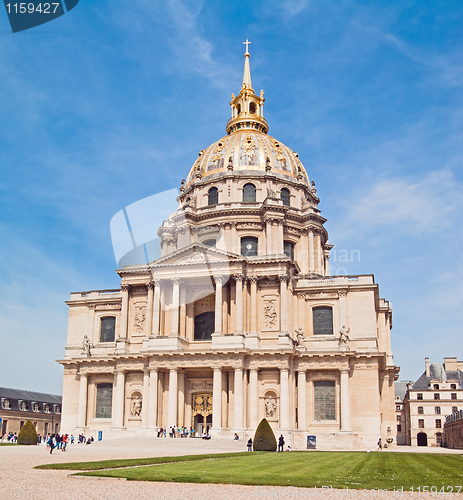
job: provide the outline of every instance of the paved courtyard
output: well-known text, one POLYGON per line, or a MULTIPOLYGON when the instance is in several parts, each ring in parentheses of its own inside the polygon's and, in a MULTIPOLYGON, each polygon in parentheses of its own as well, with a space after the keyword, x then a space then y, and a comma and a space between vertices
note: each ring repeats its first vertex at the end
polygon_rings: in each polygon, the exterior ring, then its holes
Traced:
MULTIPOLYGON (((184 439, 134 438, 110 439, 90 445, 69 445, 66 452, 55 451, 50 455, 45 445, 33 446, 8 446, 0 447, 0 500, 144 500, 179 499, 183 500, 205 498, 235 500, 278 498, 323 498, 327 500, 338 498, 349 498, 345 494, 341 496, 337 491, 274 487, 259 487, 251 486, 139 482, 111 479, 72 477, 68 471, 36 470, 32 467, 40 464, 125 458, 138 458, 145 457, 246 451, 246 445, 244 441, 184 439)), ((393 451, 402 452, 463 453, 463 450, 447 450, 436 448, 422 448, 400 447, 393 451)), ((350 492, 351 498, 379 498, 374 492, 350 492)), ((442 498, 443 495, 413 495, 407 491, 402 498, 442 498)), ((380 496, 384 499, 394 499, 399 497, 392 492, 380 496)), ((463 498, 462 493, 451 498, 463 498)))

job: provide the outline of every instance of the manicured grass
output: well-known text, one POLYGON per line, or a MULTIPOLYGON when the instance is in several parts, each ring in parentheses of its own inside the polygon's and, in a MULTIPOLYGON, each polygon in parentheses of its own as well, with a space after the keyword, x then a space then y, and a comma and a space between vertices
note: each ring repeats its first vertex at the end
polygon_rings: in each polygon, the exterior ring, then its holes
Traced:
MULTIPOLYGON (((393 490, 403 487, 404 491, 424 486, 440 488, 454 487, 463 484, 463 476, 462 472, 463 460, 460 455, 441 455, 409 453, 325 452, 299 452, 269 453, 254 452, 250 453, 228 454, 219 458, 201 456, 185 462, 185 457, 175 457, 179 462, 148 466, 80 473, 80 475, 126 478, 132 480, 232 484, 314 487, 331 486, 335 488, 364 489, 382 489, 393 490)), ((171 462, 173 457, 165 457, 171 462)))
POLYGON ((50 464, 39 465, 34 468, 39 469, 72 470, 80 470, 84 471, 131 467, 180 462, 185 462, 201 460, 216 459, 225 458, 231 456, 239 456, 246 455, 248 452, 240 452, 239 453, 209 454, 180 456, 162 457, 145 458, 137 459, 126 459, 99 461, 50 464))
POLYGON ((10 443, 6 442, 8 443, 0 443, 0 446, 16 446, 19 444, 15 443, 10 443))

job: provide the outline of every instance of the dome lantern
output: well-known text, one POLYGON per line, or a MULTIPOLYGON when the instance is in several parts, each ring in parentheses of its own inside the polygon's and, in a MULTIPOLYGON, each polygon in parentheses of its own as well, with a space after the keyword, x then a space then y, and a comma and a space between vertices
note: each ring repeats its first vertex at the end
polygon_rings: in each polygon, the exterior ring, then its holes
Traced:
POLYGON ((227 123, 226 130, 228 135, 239 130, 252 130, 267 133, 269 128, 267 122, 263 116, 264 91, 262 89, 259 96, 256 95, 252 86, 251 79, 250 64, 249 62, 250 54, 248 50, 248 46, 251 42, 247 41, 242 43, 246 45, 245 60, 242 88, 237 96, 232 93, 232 99, 230 103, 232 117, 227 123))

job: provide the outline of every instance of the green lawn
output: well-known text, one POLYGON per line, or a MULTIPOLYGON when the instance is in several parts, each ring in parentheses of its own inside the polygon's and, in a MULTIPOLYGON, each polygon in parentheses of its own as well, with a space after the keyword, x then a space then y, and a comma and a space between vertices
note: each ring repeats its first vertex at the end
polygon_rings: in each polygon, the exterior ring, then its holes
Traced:
POLYGON ((119 465, 126 468, 85 472, 78 475, 84 475, 125 478, 132 480, 260 485, 272 485, 300 487, 331 486, 335 488, 366 489, 378 488, 392 490, 403 487, 404 491, 424 486, 435 487, 439 492, 443 486, 445 491, 457 491, 457 486, 463 485, 463 459, 461 455, 442 455, 411 453, 324 452, 292 452, 280 453, 246 453, 211 456, 165 457, 155 465, 144 466, 147 462, 133 460, 131 464, 119 465))
POLYGON ((0 443, 0 446, 16 446, 17 444, 18 443, 14 443, 4 442, 5 443, 0 443))

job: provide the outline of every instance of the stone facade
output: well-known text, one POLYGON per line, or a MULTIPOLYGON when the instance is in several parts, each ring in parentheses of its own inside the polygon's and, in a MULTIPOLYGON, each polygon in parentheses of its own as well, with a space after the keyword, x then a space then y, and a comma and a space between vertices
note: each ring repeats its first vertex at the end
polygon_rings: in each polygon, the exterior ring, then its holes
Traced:
POLYGON ((318 448, 373 447, 380 436, 384 441, 395 436, 394 383, 399 370, 393 363, 390 341, 392 308, 381 296, 372 276, 329 276, 329 238, 318 205, 319 199, 297 154, 268 134, 268 125, 263 115, 263 91, 256 96, 252 86, 247 52, 241 93, 231 100, 232 117, 227 124, 227 135, 199 154, 180 190, 179 209, 166 220, 157 233, 161 239, 161 258, 147 264, 128 265, 119 270, 121 289, 71 294, 66 352, 60 363, 64 365, 63 432, 149 433, 166 426, 192 426, 198 436, 208 428, 214 438, 252 435, 262 417, 266 417, 276 432, 284 434, 294 447, 305 448, 307 435, 316 435, 318 448))
POLYGON ((444 363, 430 363, 429 358, 425 358, 425 371, 415 383, 409 383, 404 399, 406 426, 406 444, 414 446, 442 446, 444 442, 443 431, 446 417, 463 409, 463 363, 455 358, 449 357, 444 359, 444 363))
POLYGON ((58 433, 60 429, 61 413, 61 396, 47 394, 6 388, 0 388, 0 406, 1 434, 18 433, 26 421, 29 420, 33 423, 38 434, 58 433))

